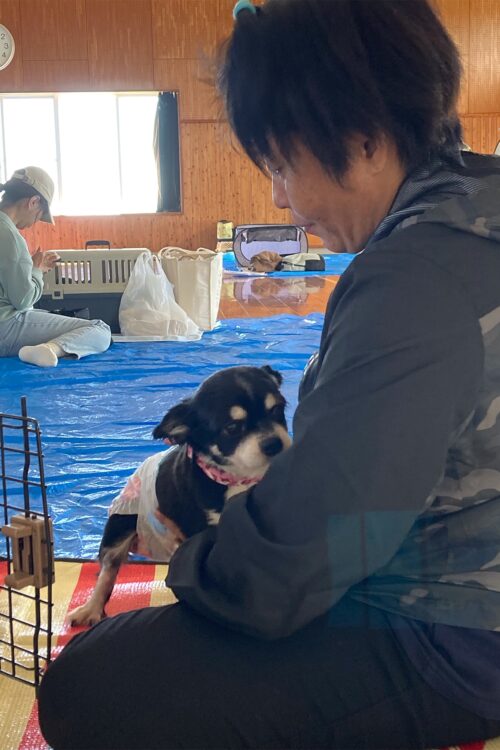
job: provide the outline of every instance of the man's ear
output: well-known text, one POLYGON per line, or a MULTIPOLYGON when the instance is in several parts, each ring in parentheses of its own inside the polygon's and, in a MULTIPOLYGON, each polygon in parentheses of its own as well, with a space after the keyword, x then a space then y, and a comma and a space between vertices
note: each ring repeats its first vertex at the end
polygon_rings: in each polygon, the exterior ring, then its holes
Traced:
POLYGON ((192 422, 191 399, 186 399, 168 411, 163 418, 160 424, 155 427, 153 431, 153 437, 156 439, 167 439, 171 442, 177 444, 182 444, 186 442, 189 436, 191 430, 192 422))
POLYGON ((278 386, 281 386, 283 379, 281 373, 275 370, 268 365, 266 365, 261 368, 264 371, 275 381, 278 386))

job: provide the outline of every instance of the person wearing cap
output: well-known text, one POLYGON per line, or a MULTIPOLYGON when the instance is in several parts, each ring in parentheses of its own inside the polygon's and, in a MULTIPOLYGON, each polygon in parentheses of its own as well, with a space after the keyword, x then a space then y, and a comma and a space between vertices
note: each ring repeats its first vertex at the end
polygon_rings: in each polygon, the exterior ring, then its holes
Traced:
POLYGON ((293 421, 293 445, 274 459, 262 482, 227 501, 218 523, 184 541, 171 558, 166 581, 179 603, 121 614, 72 639, 46 672, 39 693, 40 724, 53 750, 114 749, 418 750, 475 744, 500 735, 500 159, 464 151, 456 107, 460 84, 459 53, 429 0, 268 0, 259 6, 240 0, 232 35, 224 48, 219 80, 230 124, 247 154, 270 178, 275 206, 292 212, 292 222, 321 237, 327 248, 355 255, 328 300, 319 350, 306 368, 293 421))
POLYGON ((102 321, 69 318, 33 308, 43 293, 43 274, 53 268, 58 259, 57 252, 37 250, 31 253, 19 230, 30 228, 38 221, 54 223, 50 209, 54 193, 54 184, 47 172, 37 166, 29 166, 15 172, 7 182, 0 186, 2 194, 0 201, 0 356, 4 357, 18 355, 22 361, 42 367, 56 366, 60 357, 68 356, 78 358, 105 351, 110 346, 111 336, 109 327, 102 321))

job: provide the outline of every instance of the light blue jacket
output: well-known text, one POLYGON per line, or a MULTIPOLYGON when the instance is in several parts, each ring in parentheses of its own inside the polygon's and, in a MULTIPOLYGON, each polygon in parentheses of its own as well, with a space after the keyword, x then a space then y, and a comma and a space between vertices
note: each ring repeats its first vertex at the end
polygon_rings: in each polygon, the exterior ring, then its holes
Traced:
POLYGON ((16 313, 28 310, 40 299, 43 289, 43 272, 34 267, 26 242, 10 218, 0 209, 0 321, 6 321, 13 317, 16 313))

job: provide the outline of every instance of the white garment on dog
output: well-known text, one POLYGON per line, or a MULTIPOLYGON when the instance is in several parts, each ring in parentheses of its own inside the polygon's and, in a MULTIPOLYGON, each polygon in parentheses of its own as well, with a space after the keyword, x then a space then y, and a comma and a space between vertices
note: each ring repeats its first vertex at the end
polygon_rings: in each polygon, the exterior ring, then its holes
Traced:
POLYGON ((138 540, 137 553, 161 562, 169 562, 178 545, 174 535, 157 520, 154 514, 158 509, 155 485, 159 467, 165 457, 175 446, 147 458, 130 477, 119 495, 114 498, 109 510, 109 515, 116 514, 138 514, 137 528, 138 540))

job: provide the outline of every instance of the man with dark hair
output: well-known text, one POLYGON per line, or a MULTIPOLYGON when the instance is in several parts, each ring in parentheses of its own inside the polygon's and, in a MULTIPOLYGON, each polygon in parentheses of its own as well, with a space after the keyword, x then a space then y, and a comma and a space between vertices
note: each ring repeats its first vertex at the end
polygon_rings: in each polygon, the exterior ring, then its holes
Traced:
POLYGON ((115 617, 73 640, 47 673, 40 690, 41 727, 55 750, 78 748, 279 748, 405 750, 453 745, 500 735, 500 236, 500 170, 496 159, 462 151, 461 130, 455 110, 461 72, 457 50, 427 0, 270 0, 260 7, 238 0, 233 33, 225 48, 219 80, 230 122, 250 158, 271 175, 275 205, 292 210, 294 222, 321 237, 328 248, 357 254, 330 297, 319 351, 306 368, 294 421, 294 445, 276 458, 261 484, 228 502, 218 526, 185 541, 172 558, 167 581, 181 603, 115 617))

